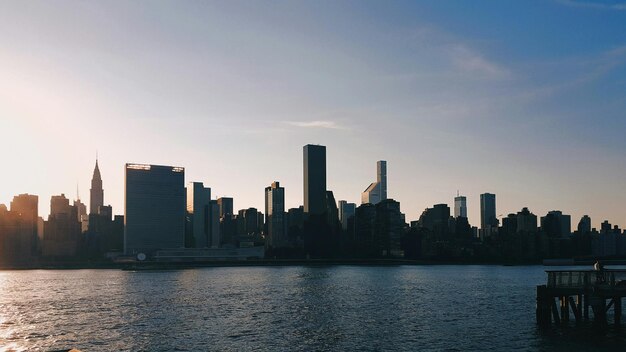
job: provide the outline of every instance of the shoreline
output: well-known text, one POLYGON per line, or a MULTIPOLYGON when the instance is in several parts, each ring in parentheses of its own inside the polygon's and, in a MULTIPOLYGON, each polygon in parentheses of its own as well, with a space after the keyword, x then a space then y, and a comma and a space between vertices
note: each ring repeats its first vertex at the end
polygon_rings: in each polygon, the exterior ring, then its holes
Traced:
POLYGON ((523 266, 544 265, 540 262, 515 263, 479 261, 473 262, 447 261, 417 260, 387 259, 380 259, 376 260, 366 259, 267 259, 262 260, 218 261, 190 262, 142 262, 122 263, 104 262, 100 263, 92 262, 39 263, 31 266, 6 266, 0 267, 0 271, 21 270, 83 270, 104 269, 109 270, 113 269, 124 270, 165 270, 188 269, 210 267, 275 267, 298 266, 399 266, 403 265, 424 266, 449 265, 482 265, 505 266, 523 266))

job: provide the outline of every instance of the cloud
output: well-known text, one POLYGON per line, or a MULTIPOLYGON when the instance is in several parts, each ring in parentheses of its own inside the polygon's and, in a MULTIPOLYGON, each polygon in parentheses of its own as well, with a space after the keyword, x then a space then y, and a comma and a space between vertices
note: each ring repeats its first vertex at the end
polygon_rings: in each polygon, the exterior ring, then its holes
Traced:
POLYGON ((509 70, 494 62, 488 60, 481 54, 463 44, 458 44, 450 47, 450 53, 453 64, 460 70, 470 72, 477 73, 488 78, 499 79, 508 78, 512 76, 512 74, 509 70))
POLYGON ((590 8, 608 10, 613 10, 626 11, 626 3, 612 3, 614 4, 595 2, 588 1, 566 0, 555 0, 559 3, 568 6, 583 8, 590 8))
POLYGON ((282 121, 286 124, 292 126, 303 128, 315 128, 330 129, 343 130, 348 128, 340 125, 333 121, 327 121, 317 120, 315 121, 282 121))

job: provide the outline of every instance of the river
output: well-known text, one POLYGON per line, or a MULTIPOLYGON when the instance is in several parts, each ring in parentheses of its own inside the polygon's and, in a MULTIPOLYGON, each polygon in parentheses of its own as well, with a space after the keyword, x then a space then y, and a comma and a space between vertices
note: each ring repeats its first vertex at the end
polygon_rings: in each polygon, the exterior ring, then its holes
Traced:
POLYGON ((0 351, 43 351, 72 348, 88 351, 572 351, 622 351, 626 343, 623 334, 595 334, 584 328, 556 328, 545 331, 538 330, 535 321, 535 286, 546 281, 542 266, 443 266, 360 266, 224 267, 166 271, 62 270, 0 271, 0 351))

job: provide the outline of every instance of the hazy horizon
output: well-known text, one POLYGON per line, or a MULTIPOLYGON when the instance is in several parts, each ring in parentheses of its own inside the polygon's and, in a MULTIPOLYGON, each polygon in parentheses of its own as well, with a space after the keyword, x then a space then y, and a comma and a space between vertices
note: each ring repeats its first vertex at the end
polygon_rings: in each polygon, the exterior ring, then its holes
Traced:
POLYGON ((467 197, 470 224, 479 226, 479 193, 496 193, 497 215, 515 212, 526 206, 539 217, 554 209, 572 215, 573 230, 583 214, 590 214, 595 228, 604 220, 626 228, 626 117, 626 6, 618 1, 537 0, 508 2, 376 1, 213 1, 1 2, 0 12, 0 147, 5 151, 0 203, 8 206, 13 196, 22 193, 38 194, 40 215, 47 217, 51 195, 63 194, 75 200, 77 183, 83 203, 88 204, 90 183, 97 151, 104 189, 104 203, 112 205, 114 214, 124 214, 124 163, 160 164, 186 167, 186 182, 198 181, 212 188, 212 197, 233 196, 235 210, 254 206, 264 212, 263 188, 278 180, 285 189, 286 208, 302 205, 302 147, 307 143, 327 146, 327 183, 337 199, 360 204, 360 194, 376 177, 376 160, 388 161, 388 196, 399 201, 408 221, 417 219, 424 209, 443 202, 452 207, 457 190, 467 197))

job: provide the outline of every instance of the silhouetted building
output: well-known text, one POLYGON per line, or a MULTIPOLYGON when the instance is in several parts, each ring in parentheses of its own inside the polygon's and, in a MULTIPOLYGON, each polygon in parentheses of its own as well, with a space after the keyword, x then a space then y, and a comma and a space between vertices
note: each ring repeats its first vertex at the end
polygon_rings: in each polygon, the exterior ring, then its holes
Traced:
POLYGON ((235 215, 225 214, 220 220, 220 224, 221 244, 227 247, 233 248, 238 246, 237 227, 237 220, 235 215))
MULTIPOLYGON (((5 205, 0 205, 0 267, 18 265, 27 265, 31 262, 33 253, 33 235, 35 223, 33 223, 32 218, 29 214, 15 211, 8 211, 5 205)), ((23 200, 27 209, 29 208, 31 199, 28 196, 18 202, 23 200)))
POLYGON ((455 209, 454 207, 454 214, 455 218, 462 217, 468 218, 467 217, 467 201, 465 196, 461 196, 457 195, 458 196, 454 198, 455 209))
POLYGON ((362 194, 361 201, 362 199, 362 204, 370 203, 372 204, 376 204, 383 200, 387 199, 387 166, 386 161, 377 161, 377 181, 370 184, 362 194))
POLYGON ((304 157, 304 213, 312 215, 322 215, 326 210, 326 147, 319 145, 309 145, 303 147, 304 157))
POLYGON ((480 195, 481 215, 481 229, 483 230, 493 228, 498 226, 498 221, 496 215, 496 198, 495 194, 485 193, 480 195))
POLYGON ((217 202, 219 206, 220 212, 220 218, 222 218, 228 215, 234 215, 233 204, 233 198, 225 197, 221 197, 217 199, 217 202))
POLYGON ((78 219, 77 219, 81 224, 81 232, 84 232, 83 233, 88 231, 88 223, 89 223, 88 219, 87 209, 85 204, 81 202, 80 198, 79 197, 73 202, 73 206, 77 208, 77 215, 78 219))
POLYGON ((340 200, 338 205, 339 219, 342 228, 345 232, 348 228, 348 220, 355 215, 356 207, 355 203, 349 203, 344 200, 340 200))
POLYGON ((206 219, 208 226, 208 237, 209 241, 208 246, 212 248, 219 248, 221 244, 221 239, 220 214, 220 208, 216 200, 211 200, 207 206, 207 219, 206 219))
POLYGON ((386 199, 376 204, 376 230, 375 237, 376 249, 379 255, 385 257, 403 257, 404 255, 401 249, 401 241, 404 234, 405 226, 406 225, 400 210, 400 203, 392 199, 386 199))
POLYGON ((546 216, 541 218, 541 230, 545 232, 548 237, 559 238, 557 237, 566 238, 571 235, 571 215, 565 215, 560 211, 550 211, 546 216))
POLYGON ((578 232, 583 233, 590 233, 592 228, 591 218, 587 215, 584 215, 580 220, 577 227, 578 232))
POLYGON ((139 253, 150 254, 154 251, 160 249, 184 248, 185 216, 185 204, 184 169, 180 167, 134 164, 126 164, 125 193, 125 219, 124 252, 128 255, 135 255, 139 253))
POLYGON ((27 227, 32 227, 32 233, 28 240, 31 244, 31 248, 30 250, 32 254, 36 254, 39 240, 38 234, 39 230, 38 221, 38 196, 27 194, 19 194, 21 195, 15 196, 10 204, 11 212, 17 213, 21 218, 20 231, 27 227))
POLYGON ((304 207, 300 206, 299 208, 290 208, 287 213, 287 236, 290 242, 297 247, 301 247, 303 244, 303 237, 304 215, 304 207))
POLYGON ((436 236, 441 237, 446 237, 450 232, 449 225, 450 213, 450 209, 447 204, 436 204, 432 208, 428 208, 424 210, 420 217, 418 221, 418 226, 426 229, 436 236))
POLYGON ((332 191, 326 191, 326 206, 327 222, 332 228, 334 232, 338 231, 340 226, 339 221, 339 213, 337 205, 332 191))
POLYGON ((54 217, 65 216, 69 216, 71 211, 71 207, 69 203, 69 199, 64 196, 66 195, 62 194, 59 196, 52 196, 51 199, 50 214, 48 215, 54 217))
POLYGON ((210 240, 209 235, 209 229, 210 223, 208 219, 209 217, 209 211, 208 207, 211 200, 211 189, 205 186, 200 182, 190 182, 187 187, 187 211, 190 224, 192 242, 190 247, 197 248, 204 248, 209 247, 210 240))
POLYGON ((530 212, 528 208, 524 207, 521 211, 517 213, 517 232, 524 232, 533 233, 537 232, 537 216, 530 212))
POLYGON ((272 248, 278 248, 285 247, 289 244, 286 238, 285 215, 285 194, 284 188, 280 186, 279 181, 274 181, 271 186, 265 188, 265 222, 267 225, 266 242, 266 246, 272 248))
POLYGON ((78 212, 76 207, 69 205, 69 200, 63 195, 51 197, 51 211, 47 221, 44 224, 44 231, 42 245, 42 256, 47 257, 75 257, 81 243, 81 225, 78 221, 78 212))
POLYGON ((96 162, 91 182, 90 197, 90 214, 94 214, 97 213, 99 207, 104 205, 104 194, 102 180, 100 171, 98 165, 98 161, 96 158, 96 162))

